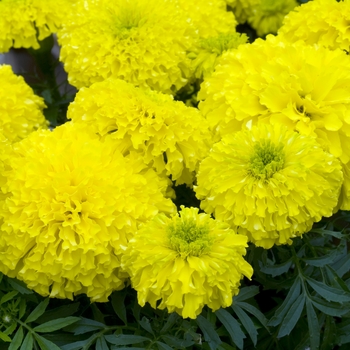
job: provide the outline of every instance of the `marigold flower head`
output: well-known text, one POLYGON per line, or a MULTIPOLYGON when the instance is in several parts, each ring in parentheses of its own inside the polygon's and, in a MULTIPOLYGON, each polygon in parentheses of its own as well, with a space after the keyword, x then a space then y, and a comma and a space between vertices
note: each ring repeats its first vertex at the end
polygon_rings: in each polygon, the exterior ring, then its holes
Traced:
POLYGON ((247 235, 252 242, 267 249, 276 244, 292 243, 291 238, 301 235, 310 230, 314 222, 320 221, 323 216, 330 217, 337 204, 343 177, 340 162, 332 155, 324 151, 314 138, 292 131, 281 125, 259 124, 249 130, 245 130, 226 136, 219 142, 215 144, 209 156, 202 161, 197 178, 198 185, 195 189, 197 197, 202 200, 201 208, 209 214, 213 213, 216 219, 227 222, 233 227, 239 227, 239 232, 247 235))
POLYGON ((197 169, 199 162, 207 153, 211 144, 211 135, 206 121, 201 115, 197 109, 185 106, 182 102, 173 100, 171 96, 147 89, 141 89, 121 80, 109 79, 103 82, 94 84, 89 88, 84 88, 79 91, 74 102, 69 107, 67 116, 75 123, 85 123, 97 132, 100 136, 117 140, 116 145, 125 150, 134 150, 140 153, 147 164, 156 168, 158 173, 164 172, 179 184, 185 183, 192 184, 194 173, 197 169))
POLYGON ((263 36, 267 34, 272 33, 276 34, 278 30, 281 26, 284 18, 289 12, 295 8, 298 4, 296 0, 260 0, 258 5, 254 6, 248 17, 248 22, 257 32, 258 36, 263 36))
POLYGON ((3 134, 9 141, 14 142, 21 140, 35 130, 42 128, 47 128, 48 124, 42 112, 45 107, 44 100, 40 97, 35 95, 32 89, 25 82, 23 77, 15 75, 12 70, 11 66, 7 65, 0 65, 0 98, 1 102, 0 107, 0 128, 3 134))
POLYGON ((122 267, 127 270, 131 277, 132 286, 138 292, 138 302, 142 307, 148 301, 153 308, 168 309, 169 312, 176 312, 184 318, 196 318, 206 304, 215 311, 221 307, 227 307, 231 305, 233 296, 238 294, 240 282, 243 276, 251 278, 253 272, 252 267, 242 258, 246 253, 247 237, 238 234, 226 224, 215 220, 205 213, 198 214, 198 208, 182 208, 181 212, 170 217, 160 214, 146 224, 140 226, 138 231, 131 240, 125 253, 122 258, 122 267))
POLYGON ((226 0, 226 2, 230 7, 232 9, 235 16, 237 20, 240 24, 245 23, 252 12, 259 4, 261 0, 226 0))
POLYGON ((40 46, 38 41, 43 40, 51 34, 56 32, 60 26, 64 17, 69 10, 71 0, 0 0, 0 53, 6 53, 11 47, 18 48, 31 48, 38 49, 40 46))
POLYGON ((45 296, 64 298, 71 298, 75 295, 85 293, 93 301, 106 301, 112 291, 123 288, 127 275, 120 271, 120 254, 140 222, 148 220, 160 212, 172 213, 175 209, 173 203, 163 196, 163 181, 137 157, 125 158, 115 150, 110 140, 101 141, 95 133, 84 127, 68 123, 52 131, 38 131, 13 146, 15 154, 10 161, 11 168, 7 177, 7 197, 0 217, 3 221, 0 238, 0 271, 12 277, 16 277, 25 282, 28 287, 45 296))
POLYGON ((283 41, 294 42, 301 40, 309 45, 318 44, 326 47, 330 49, 334 49, 339 48, 348 52, 350 51, 350 34, 348 28, 348 23, 350 16, 350 1, 320 0, 314 0, 295 8, 295 10, 290 12, 285 18, 282 26, 278 32, 278 35, 283 37, 283 41))

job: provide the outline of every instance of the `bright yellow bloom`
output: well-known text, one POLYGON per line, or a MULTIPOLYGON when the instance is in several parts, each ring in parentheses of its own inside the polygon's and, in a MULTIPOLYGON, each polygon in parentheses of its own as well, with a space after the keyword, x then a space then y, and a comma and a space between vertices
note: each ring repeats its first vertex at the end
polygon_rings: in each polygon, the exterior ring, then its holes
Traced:
POLYGON ((276 33, 281 26, 284 18, 289 12, 295 8, 298 4, 296 0, 260 0, 258 5, 254 6, 251 11, 248 17, 248 22, 257 32, 258 36, 263 36, 270 33, 276 33))
POLYGON ((44 100, 40 97, 35 95, 32 89, 25 82, 23 77, 15 75, 12 70, 11 66, 7 65, 0 65, 0 128, 3 134, 9 141, 14 142, 21 140, 35 130, 42 128, 47 128, 48 124, 42 112, 45 107, 44 100))
POLYGON ((152 170, 147 168, 139 157, 124 158, 115 148, 110 140, 102 142, 94 132, 70 122, 52 131, 38 131, 14 145, 15 153, 10 162, 11 169, 7 176, 7 196, 4 210, 0 214, 3 223, 0 238, 0 268, 1 272, 24 281, 28 287, 45 296, 71 299, 74 295, 85 293, 93 301, 106 301, 112 291, 123 288, 127 275, 120 272, 120 255, 129 238, 133 236, 138 224, 150 219, 160 212, 172 213, 175 209, 173 203, 163 196, 164 184, 152 170))
POLYGON ((226 0, 227 3, 233 11, 234 14, 238 22, 242 24, 242 23, 246 22, 248 18, 251 14, 253 10, 254 9, 259 5, 260 1, 261 0, 226 0))
POLYGON ((169 218, 163 214, 157 215, 153 220, 141 226, 131 241, 122 259, 122 266, 130 275, 133 288, 137 291, 139 304, 143 307, 147 301, 154 308, 166 309, 170 312, 176 312, 184 318, 196 318, 206 304, 214 311, 222 307, 227 307, 231 305, 233 296, 238 294, 241 279, 245 276, 251 278, 253 272, 252 267, 242 258, 246 253, 247 237, 238 234, 226 224, 212 219, 209 215, 202 213, 198 215, 198 208, 182 208, 182 212, 169 218))
MULTIPOLYGON (((6 177, 5 173, 8 169, 8 162, 11 156, 11 146, 9 142, 4 136, 1 128, 0 131, 0 211, 2 210, 1 207, 2 203, 5 198, 6 197, 4 193, 6 192, 6 177)), ((1 224, 1 218, 0 220, 0 226, 1 224)))
POLYGON ((69 7, 72 0, 0 0, 0 53, 8 52, 11 47, 18 48, 31 48, 38 49, 39 45, 38 41, 48 37, 51 33, 55 33, 60 26, 64 17, 69 10, 69 7))
POLYGON ((206 121, 201 115, 197 109, 185 106, 182 102, 173 100, 171 96, 147 89, 141 89, 121 80, 109 79, 103 82, 94 84, 89 88, 84 88, 79 91, 74 102, 69 107, 67 116, 75 123, 84 123, 97 132, 101 137, 116 139, 116 145, 124 150, 135 150, 142 155, 146 163, 155 168, 159 174, 164 172, 179 184, 185 183, 192 184, 195 170, 196 172, 199 162, 207 153, 211 144, 211 135, 206 121))
POLYGON ((331 216, 338 202, 339 194, 343 179, 340 162, 332 155, 324 151, 314 138, 291 131, 282 125, 276 125, 260 124, 248 130, 241 131, 224 137, 220 142, 216 143, 208 157, 202 161, 197 178, 198 185, 195 189, 197 197, 202 200, 200 207, 209 214, 213 213, 216 219, 227 222, 233 227, 239 227, 239 232, 247 235, 252 242, 267 249, 276 244, 292 244, 291 238, 301 235, 310 230, 314 222, 320 221, 323 216, 327 217, 331 216))
POLYGON ((334 0, 314 0, 302 5, 291 12, 285 17, 283 26, 279 30, 279 36, 282 36, 285 41, 294 42, 301 40, 310 45, 317 43, 330 49, 339 48, 350 52, 350 34, 348 21, 350 17, 350 1, 347 0, 338 2, 334 0))

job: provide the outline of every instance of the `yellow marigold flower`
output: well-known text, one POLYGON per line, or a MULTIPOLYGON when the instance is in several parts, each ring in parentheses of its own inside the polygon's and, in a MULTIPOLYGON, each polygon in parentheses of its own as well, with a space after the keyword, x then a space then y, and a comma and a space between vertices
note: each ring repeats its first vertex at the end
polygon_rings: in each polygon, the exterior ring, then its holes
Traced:
POLYGON ((125 150, 135 150, 142 155, 146 163, 155 168, 160 173, 164 172, 179 184, 185 183, 192 184, 194 173, 197 169, 199 161, 204 158, 209 150, 212 136, 210 132, 206 121, 201 115, 197 109, 185 106, 182 102, 173 100, 171 96, 147 89, 141 89, 121 80, 109 79, 103 82, 94 84, 89 88, 84 88, 79 91, 74 102, 69 107, 67 115, 74 122, 85 123, 97 132, 100 136, 116 140, 118 146, 125 150))
POLYGON ((231 32, 235 29, 237 22, 233 13, 227 11, 226 0, 203 0, 199 2, 198 0, 178 0, 181 8, 184 12, 184 15, 188 17, 188 20, 195 28, 197 35, 202 38, 206 38, 216 36, 221 33, 223 34, 231 32))
MULTIPOLYGON (((10 142, 4 137, 1 127, 0 130, 0 211, 2 202, 5 198, 6 187, 6 177, 5 173, 8 169, 8 161, 11 156, 11 152, 10 154, 11 149, 10 142)), ((1 224, 1 218, 0 220, 0 226, 1 224)))
POLYGON ((236 18, 239 23, 245 23, 252 12, 252 10, 258 6, 260 2, 260 0, 226 0, 226 2, 230 7, 233 11, 234 14, 236 18))
POLYGON ((272 33, 276 34, 278 30, 281 26, 284 18, 289 12, 295 8, 298 4, 296 0, 261 0, 258 5, 253 8, 248 18, 248 22, 257 32, 258 36, 263 36, 267 34, 272 33))
POLYGON ((23 77, 15 75, 12 70, 11 66, 7 65, 0 65, 0 101, 0 128, 5 137, 10 141, 13 142, 19 141, 27 136, 35 130, 42 128, 47 128, 48 124, 42 112, 45 107, 44 100, 40 97, 35 95, 32 89, 25 82, 23 77))
POLYGON ((10 162, 11 169, 7 177, 7 197, 5 201, 5 210, 0 213, 0 217, 3 221, 0 238, 0 268, 1 272, 24 281, 28 287, 45 296, 71 299, 74 295, 85 293, 93 301, 105 302, 112 291, 123 288, 127 274, 120 272, 120 255, 124 246, 136 230, 138 224, 152 218, 159 212, 173 213, 175 209, 174 205, 169 199, 165 199, 162 192, 163 184, 154 171, 146 167, 141 159, 136 157, 125 158, 115 150, 111 141, 106 140, 102 142, 94 132, 70 122, 52 131, 38 131, 14 145, 15 153, 10 162))
POLYGON ((229 33, 224 33, 217 35, 219 36, 204 38, 200 39, 197 46, 189 56, 193 59, 192 64, 195 79, 202 79, 210 76, 214 70, 216 65, 217 65, 222 54, 228 50, 234 49, 238 47, 239 45, 247 43, 248 38, 245 34, 241 34, 236 32, 229 33))
POLYGON ((207 305, 215 311, 221 307, 227 307, 231 305, 233 296, 239 293, 240 280, 244 276, 251 278, 253 272, 252 267, 242 258, 246 253, 247 237, 238 234, 226 224, 215 220, 205 213, 198 214, 198 208, 182 208, 181 212, 169 218, 163 214, 159 214, 151 221, 141 226, 131 241, 122 259, 122 267, 127 270, 131 277, 132 286, 138 292, 138 302, 142 307, 148 301, 153 308, 168 309, 169 312, 176 312, 184 318, 194 318, 201 313, 203 307, 207 305))
POLYGON ((278 32, 279 36, 282 36, 285 41, 294 42, 301 40, 310 45, 317 43, 330 49, 340 48, 349 52, 350 48, 350 33, 348 29, 348 23, 350 16, 350 1, 321 0, 314 0, 302 5, 291 12, 285 17, 283 25, 278 32))
POLYGON ((224 137, 221 141, 215 144, 209 156, 202 161, 197 177, 198 185, 195 189, 197 197, 202 200, 200 207, 209 214, 213 213, 216 219, 227 222, 233 227, 239 227, 239 232, 247 235, 252 242, 267 249, 276 244, 292 244, 291 238, 301 235, 310 230, 314 222, 318 222, 323 216, 327 217, 331 216, 337 204, 343 177, 340 162, 332 155, 324 151, 314 138, 302 135, 288 129, 282 125, 276 125, 260 124, 248 130, 244 130, 224 137))
POLYGON ((8 52, 11 47, 18 48, 31 48, 38 49, 40 46, 38 41, 46 38, 52 33, 56 32, 60 25, 69 8, 71 0, 0 0, 0 53, 8 52))

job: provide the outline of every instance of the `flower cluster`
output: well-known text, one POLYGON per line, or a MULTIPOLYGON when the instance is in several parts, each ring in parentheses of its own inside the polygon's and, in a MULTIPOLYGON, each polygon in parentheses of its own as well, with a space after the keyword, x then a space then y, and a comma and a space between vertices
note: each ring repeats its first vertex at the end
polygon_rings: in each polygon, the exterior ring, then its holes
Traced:
POLYGON ((8 52, 11 47, 18 48, 30 48, 39 49, 39 41, 44 39, 57 31, 61 24, 63 19, 69 10, 71 0, 0 0, 0 53, 8 52))
POLYGON ((155 308, 166 309, 170 312, 176 312, 184 317, 196 318, 206 304, 214 311, 222 307, 227 307, 231 305, 233 296, 239 293, 240 280, 245 276, 251 278, 253 272, 252 267, 242 258, 246 253, 247 237, 238 234, 226 224, 214 220, 207 214, 198 214, 198 208, 182 208, 181 212, 169 218, 163 214, 156 215, 153 220, 141 226, 130 242, 128 248, 122 258, 122 265, 130 274, 133 288, 138 292, 138 301, 142 307, 147 301, 155 308))
POLYGON ((42 295, 63 298, 70 298, 74 295, 84 293, 94 301, 106 301, 112 291, 123 288, 127 276, 120 271, 120 255, 123 249, 136 230, 138 224, 150 219, 159 212, 171 214, 175 209, 170 199, 165 199, 166 183, 162 180, 136 156, 124 157, 114 149, 112 142, 108 140, 101 142, 96 134, 86 128, 68 123, 54 130, 37 132, 14 145, 14 153, 9 162, 11 168, 7 176, 5 208, 0 214, 0 218, 3 222, 0 236, 1 272, 24 281, 28 286, 42 295))
POLYGON ((37 129, 47 128, 48 124, 42 112, 45 107, 44 100, 40 97, 35 95, 32 89, 25 82, 23 77, 15 75, 12 70, 11 66, 7 65, 0 65, 0 98, 1 102, 0 107, 0 128, 3 134, 9 141, 14 142, 21 140, 37 129))
POLYGON ((185 183, 191 185, 200 160, 208 153, 212 138, 206 121, 201 115, 197 109, 185 106, 182 102, 173 100, 171 96, 146 89, 138 88, 122 80, 108 79, 103 82, 94 84, 89 88, 84 88, 79 91, 74 102, 69 106, 68 117, 75 123, 84 123, 103 137, 112 138, 116 141, 115 145, 124 152, 134 150, 141 154, 145 162, 156 169, 159 174, 164 172, 179 184, 185 183))

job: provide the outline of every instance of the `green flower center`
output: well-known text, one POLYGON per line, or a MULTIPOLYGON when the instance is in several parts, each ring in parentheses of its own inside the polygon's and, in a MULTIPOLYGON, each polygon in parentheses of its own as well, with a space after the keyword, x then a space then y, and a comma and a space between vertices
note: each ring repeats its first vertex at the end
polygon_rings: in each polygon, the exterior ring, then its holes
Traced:
POLYGON ((245 34, 235 33, 231 33, 227 34, 221 34, 216 37, 212 37, 201 39, 200 43, 200 47, 206 51, 220 55, 225 51, 237 48, 239 45, 247 43, 248 38, 245 34))
POLYGON ((199 256, 208 251, 212 245, 212 239, 209 234, 209 226, 198 226, 194 220, 186 220, 180 219, 175 223, 168 227, 168 238, 170 249, 177 251, 182 257, 191 256, 199 256))
POLYGON ((269 140, 263 140, 265 141, 257 142, 254 146, 254 151, 249 161, 249 173, 254 177, 258 179, 263 179, 267 180, 273 176, 277 172, 283 168, 284 164, 284 159, 283 144, 275 145, 269 140))

